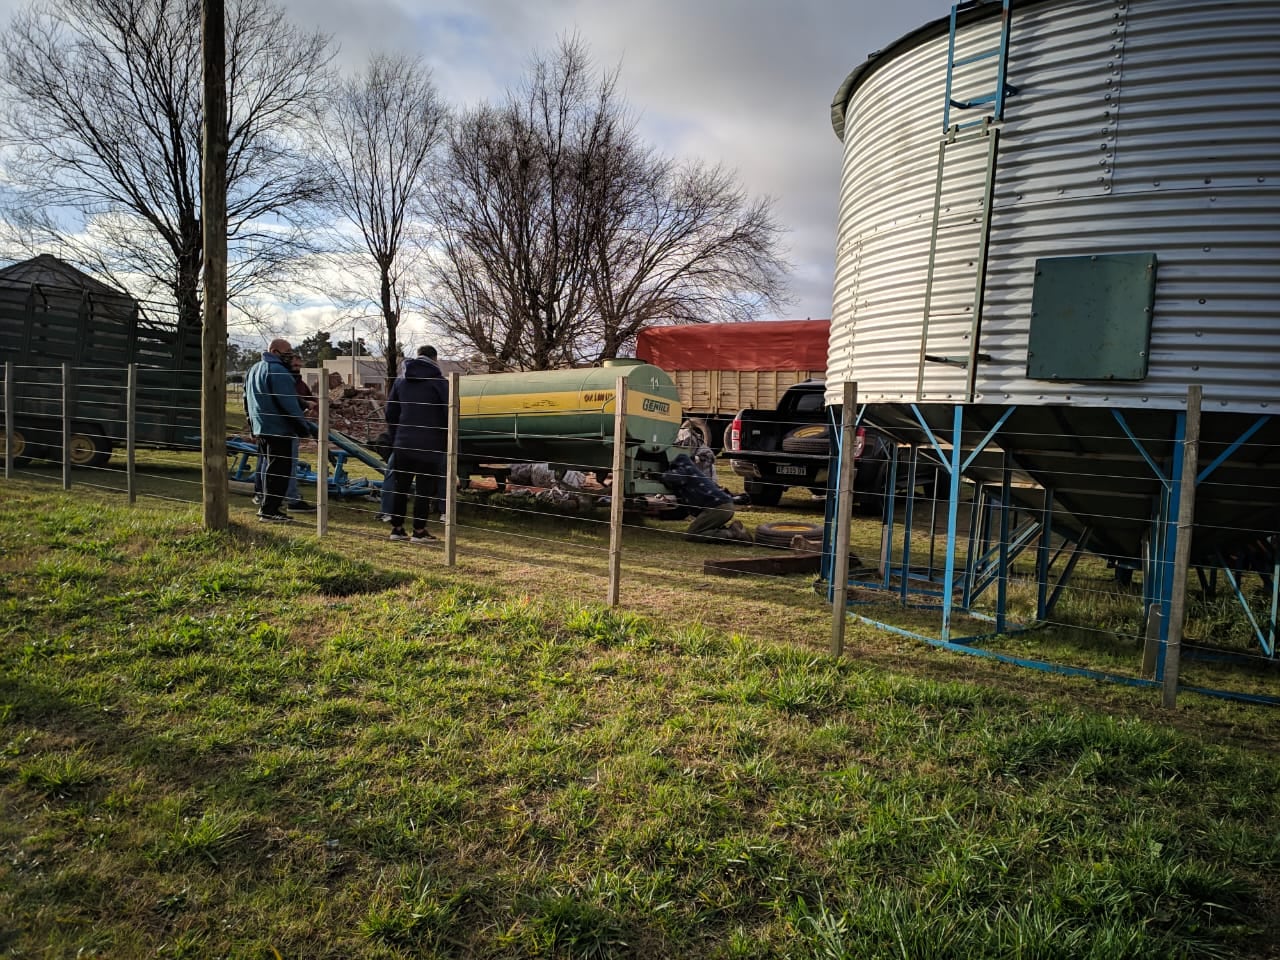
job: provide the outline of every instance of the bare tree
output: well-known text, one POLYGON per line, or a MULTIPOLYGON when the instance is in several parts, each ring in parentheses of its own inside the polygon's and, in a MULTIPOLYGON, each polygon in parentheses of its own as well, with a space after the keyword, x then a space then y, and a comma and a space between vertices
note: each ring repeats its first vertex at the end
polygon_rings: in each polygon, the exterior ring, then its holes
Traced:
MULTIPOLYGON (((16 15, 0 42, 0 75, 5 91, 0 127, 8 147, 4 160, 10 180, 23 185, 19 203, 8 213, 27 216, 27 225, 109 274, 152 285, 174 298, 181 324, 199 326, 202 250, 200 203, 202 122, 199 0, 52 0, 16 15), (80 213, 85 224, 62 223, 67 209, 80 213), (77 246, 81 226, 89 239, 77 246)), ((330 46, 327 36, 296 30, 268 0, 229 0, 226 9, 226 78, 228 109, 227 211, 229 252, 228 292, 233 296, 278 275, 301 248, 300 220, 308 204, 317 199, 324 184, 299 146, 299 127, 326 89, 330 46)))
POLYGON ((416 58, 376 56, 362 73, 343 82, 336 97, 318 120, 318 149, 329 167, 333 183, 333 201, 344 220, 355 227, 359 235, 337 232, 333 240, 342 263, 362 258, 376 272, 377 294, 367 290, 361 301, 375 303, 381 315, 383 331, 375 338, 386 345, 387 377, 390 382, 397 375, 398 329, 404 297, 405 272, 418 246, 407 243, 415 212, 423 209, 432 169, 432 158, 443 131, 445 112, 427 67, 416 58))
POLYGON ((780 234, 768 200, 751 201, 729 172, 693 163, 679 165, 642 144, 618 94, 616 71, 594 77, 584 44, 573 38, 562 41, 554 59, 536 58, 526 80, 501 106, 483 106, 463 116, 452 126, 446 170, 436 194, 437 241, 429 308, 457 347, 477 350, 495 369, 540 369, 594 362, 616 356, 646 324, 747 318, 784 302, 786 265, 777 252, 780 234))
POLYGON ((593 82, 584 46, 576 40, 565 40, 555 60, 534 59, 528 78, 500 107, 484 105, 458 119, 451 131, 446 167, 436 198, 436 217, 440 232, 430 308, 435 320, 458 345, 476 349, 496 369, 549 369, 573 362, 575 344, 589 315, 588 246, 592 220, 585 187, 605 162, 610 143, 628 134, 627 121, 616 94, 613 74, 593 82))
POLYGON ((770 200, 750 200, 729 172, 692 163, 683 166, 655 157, 646 157, 619 180, 604 183, 603 188, 616 194, 598 203, 599 219, 591 236, 589 270, 595 335, 578 343, 584 360, 595 362, 616 356, 633 342, 640 329, 657 324, 747 320, 766 308, 777 310, 786 302, 786 265, 776 252, 781 232, 772 216, 770 200))

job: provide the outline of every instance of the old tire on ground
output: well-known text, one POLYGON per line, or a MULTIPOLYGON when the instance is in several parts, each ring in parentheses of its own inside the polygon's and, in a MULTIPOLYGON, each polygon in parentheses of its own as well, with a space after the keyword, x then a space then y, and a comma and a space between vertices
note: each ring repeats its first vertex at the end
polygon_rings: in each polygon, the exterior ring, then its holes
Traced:
POLYGON ((755 480, 744 480, 744 490, 751 499, 752 505, 768 507, 777 506, 781 500, 783 489, 782 485, 766 483, 755 480))
POLYGON ((71 465, 79 467, 104 467, 109 461, 112 454, 112 445, 110 440, 94 427, 86 424, 75 424, 69 438, 69 458, 71 465))
POLYGON ((808 424, 796 428, 788 432, 781 441, 781 447, 784 452, 818 455, 826 455, 830 450, 829 430, 826 424, 808 424))
POLYGON ((755 531, 755 540, 758 545, 790 548, 794 539, 798 536, 813 542, 821 542, 824 528, 820 525, 797 521, 779 521, 760 524, 755 531))

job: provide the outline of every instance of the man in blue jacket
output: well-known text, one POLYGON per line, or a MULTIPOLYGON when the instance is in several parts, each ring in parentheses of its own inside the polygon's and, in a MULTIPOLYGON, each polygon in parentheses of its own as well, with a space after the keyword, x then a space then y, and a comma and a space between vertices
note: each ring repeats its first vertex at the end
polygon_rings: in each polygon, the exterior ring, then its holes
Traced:
POLYGON ((391 540, 425 543, 435 539, 425 528, 434 500, 441 499, 448 437, 448 383, 435 361, 438 354, 433 346, 419 347, 418 356, 405 359, 403 373, 394 382, 389 393, 385 411, 391 448, 389 480, 393 484, 394 494, 391 511, 391 540), (412 537, 406 534, 404 527, 408 492, 415 489, 412 537))
POLYGON ((292 518, 282 508, 290 477, 294 470, 294 442, 296 438, 315 435, 315 426, 304 417, 291 369, 293 352, 288 340, 275 339, 245 377, 245 398, 252 432, 257 438, 259 455, 265 462, 265 486, 263 500, 257 517, 261 522, 282 523, 292 522, 292 518))

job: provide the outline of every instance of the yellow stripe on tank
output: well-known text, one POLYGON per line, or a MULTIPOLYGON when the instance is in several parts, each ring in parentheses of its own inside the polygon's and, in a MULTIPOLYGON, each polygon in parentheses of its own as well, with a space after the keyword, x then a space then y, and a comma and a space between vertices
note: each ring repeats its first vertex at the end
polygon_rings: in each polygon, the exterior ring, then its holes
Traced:
MULTIPOLYGON (((610 390, 564 391, 537 393, 461 396, 459 405, 461 418, 525 415, 612 415, 616 391, 610 390)), ((677 400, 634 391, 628 391, 627 417, 639 417, 679 424, 682 419, 682 409, 677 400)))

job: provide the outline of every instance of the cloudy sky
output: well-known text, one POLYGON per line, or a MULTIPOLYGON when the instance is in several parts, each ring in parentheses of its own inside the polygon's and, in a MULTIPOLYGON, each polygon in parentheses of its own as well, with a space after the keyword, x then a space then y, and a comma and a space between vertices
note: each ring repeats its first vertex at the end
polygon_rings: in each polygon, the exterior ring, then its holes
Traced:
MULTIPOLYGON (((480 0, 276 0, 299 26, 320 29, 339 42, 339 66, 357 68, 374 52, 408 52, 425 58, 445 99, 456 107, 496 100, 517 83, 534 52, 549 52, 564 35, 578 34, 601 69, 619 68, 621 91, 638 119, 640 136, 662 152, 734 169, 751 195, 772 197, 776 216, 786 230, 787 258, 794 266, 788 317, 830 317, 840 146, 830 127, 830 102, 841 81, 870 54, 916 28, 949 12, 948 0, 480 0)), ((318 302, 281 309, 278 327, 291 335, 332 326, 333 306, 318 302)), ((31 0, 0 0, 1 23, 31 0)))
POLYGON ((639 119, 641 136, 664 152, 734 168, 750 193, 772 197, 779 220, 788 230, 789 260, 794 264, 792 317, 830 317, 840 146, 830 127, 830 103, 839 84, 868 54, 951 10, 942 0, 531 0, 283 0, 293 20, 331 34, 341 43, 341 63, 357 66, 371 51, 410 51, 425 57, 446 100, 459 106, 498 98, 517 81, 534 50, 549 50, 563 34, 578 33, 600 67, 620 67, 620 88, 639 119))

